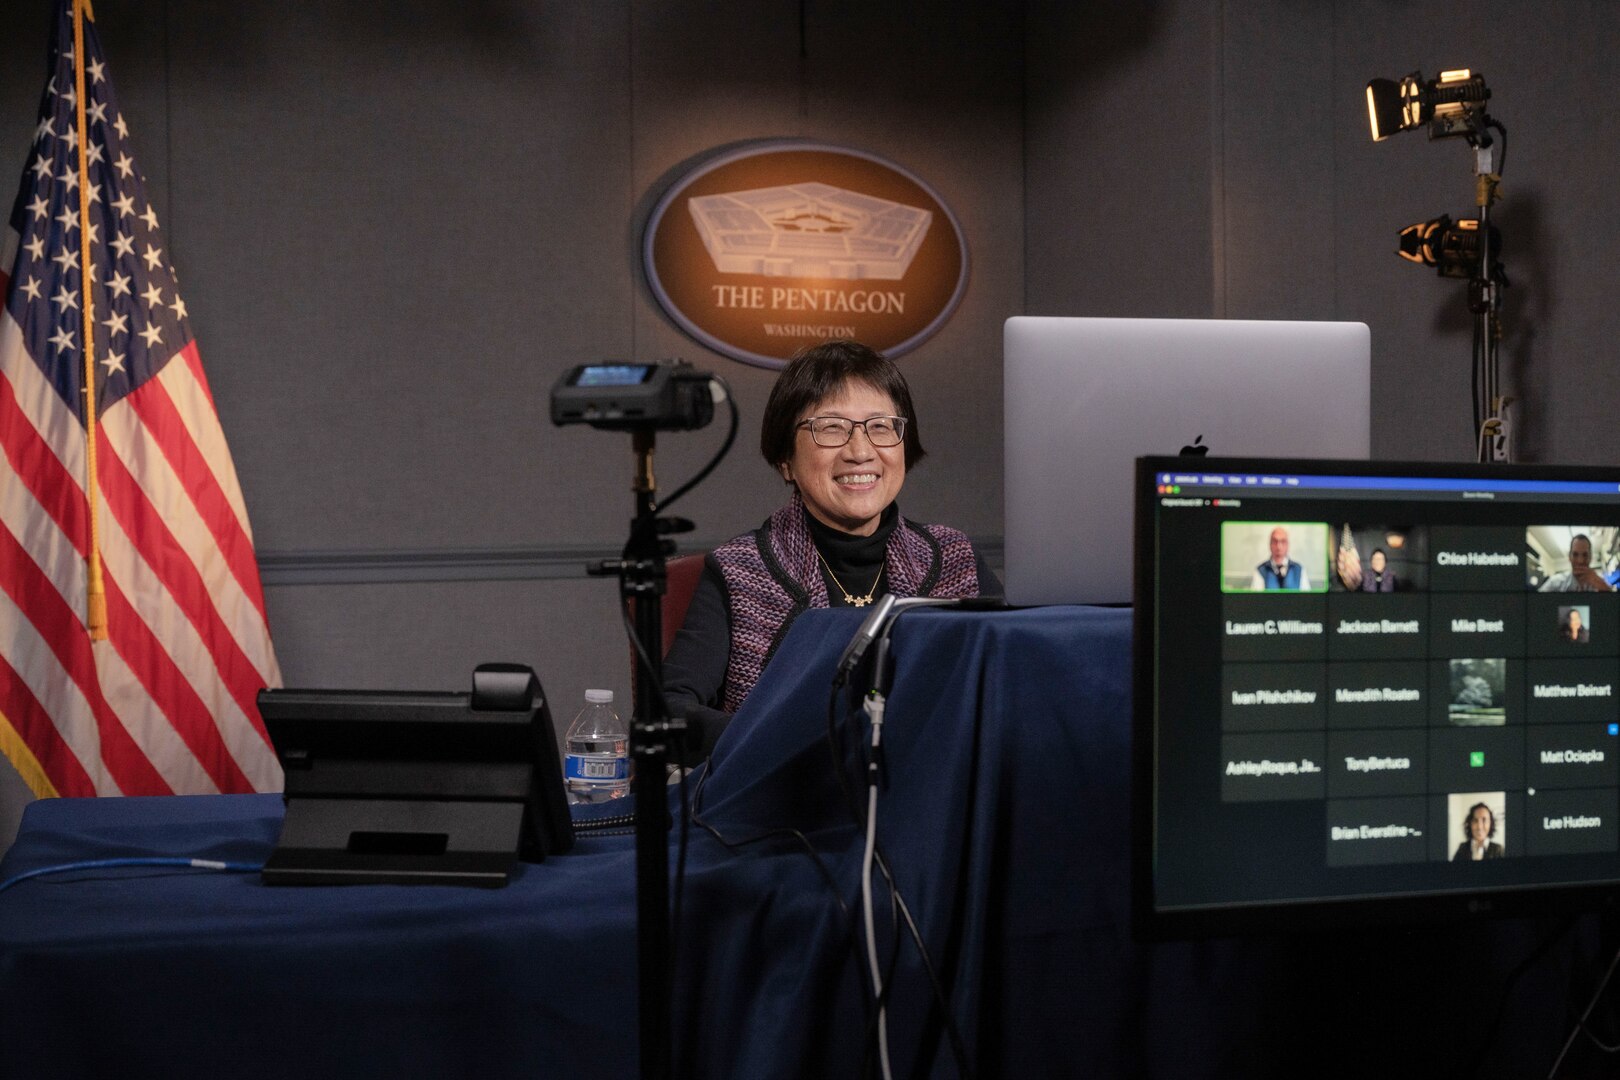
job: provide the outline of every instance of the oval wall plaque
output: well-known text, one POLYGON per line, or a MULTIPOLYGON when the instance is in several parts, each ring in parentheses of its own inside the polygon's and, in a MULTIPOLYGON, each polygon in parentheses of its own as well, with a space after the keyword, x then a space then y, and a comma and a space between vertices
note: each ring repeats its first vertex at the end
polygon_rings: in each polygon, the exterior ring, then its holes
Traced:
POLYGON ((959 223, 931 187, 899 166, 862 151, 811 142, 774 141, 749 146, 706 161, 676 181, 655 206, 644 235, 643 254, 648 281, 660 305, 686 332, 705 345, 741 362, 780 369, 802 347, 835 338, 854 338, 893 358, 917 346, 940 328, 958 305, 967 284, 968 255, 959 223))

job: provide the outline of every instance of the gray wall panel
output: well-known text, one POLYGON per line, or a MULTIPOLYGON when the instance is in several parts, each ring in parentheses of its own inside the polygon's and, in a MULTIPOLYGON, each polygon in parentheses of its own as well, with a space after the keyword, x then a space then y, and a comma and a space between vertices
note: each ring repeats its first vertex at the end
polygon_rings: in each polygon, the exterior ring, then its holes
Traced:
POLYGON ((1333 272, 1335 247, 1333 141, 1330 137, 1337 100, 1355 98, 1363 81, 1337 75, 1332 56, 1332 5, 1279 0, 1247 0, 1222 5, 1217 52, 1219 150, 1212 160, 1219 179, 1216 212, 1216 312, 1223 317, 1270 319, 1333 319, 1338 317, 1333 272))
POLYGON ((1211 105, 1217 14, 1205 0, 1076 4, 1052 0, 1031 0, 1028 14, 1026 144, 1026 312, 1039 315, 1210 317, 1214 312, 1213 213, 1217 175, 1212 167, 1216 112, 1211 105))
MULTIPOLYGON (((929 180, 962 218, 973 266, 968 296, 945 330, 905 360, 932 453, 904 494, 908 514, 957 524, 995 546, 1001 530, 1000 324, 1013 313, 1346 318, 1372 326, 1376 455, 1468 459, 1468 324, 1461 287, 1393 257, 1401 225, 1471 208, 1469 151, 1413 132, 1376 147, 1366 136, 1362 86, 1368 78, 1471 63, 1487 75, 1513 139, 1498 219, 1508 238, 1506 383, 1527 397, 1518 409, 1523 457, 1547 461, 1612 461, 1620 444, 1608 420, 1620 383, 1610 344, 1620 333, 1608 286, 1617 275, 1615 184, 1620 7, 1592 0, 1391 3, 1386 0, 1159 0, 891 3, 815 0, 793 0, 307 3, 100 0, 100 30, 232 443, 260 546, 275 567, 269 611, 288 682, 310 685, 460 686, 471 663, 499 656, 536 662, 565 722, 587 681, 629 680, 609 583, 550 576, 581 550, 613 551, 631 511, 628 438, 545 422, 547 388, 565 366, 594 358, 686 356, 729 377, 745 414, 737 450, 679 510, 699 523, 687 547, 705 547, 763 519, 783 493, 753 448, 772 374, 715 356, 683 335, 656 307, 639 268, 639 231, 663 187, 713 148, 771 136, 813 137, 877 151, 929 180)), ((40 91, 47 19, 42 2, 17 15, 0 41, 0 185, 19 176, 40 91)), ((660 439, 657 471, 666 491, 708 458, 720 427, 660 439)), ((15 785, 0 775, 0 836, 15 785)))
POLYGON ((510 661, 533 665, 548 694, 560 729, 582 705, 585 688, 613 689, 622 715, 629 715, 630 665, 626 632, 618 615, 617 582, 584 577, 582 565, 575 580, 438 582, 271 587, 266 596, 289 686, 461 690, 470 684, 471 668, 485 661, 510 661))

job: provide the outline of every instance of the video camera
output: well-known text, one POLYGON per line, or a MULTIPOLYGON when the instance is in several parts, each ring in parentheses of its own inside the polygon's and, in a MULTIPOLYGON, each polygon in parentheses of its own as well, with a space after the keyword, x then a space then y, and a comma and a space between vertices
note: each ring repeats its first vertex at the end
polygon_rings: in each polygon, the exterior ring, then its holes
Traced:
POLYGON ((713 419, 717 388, 712 376, 679 359, 661 363, 606 363, 581 365, 568 370, 554 386, 551 395, 551 419, 556 426, 585 423, 602 430, 634 431, 657 430, 695 430, 707 426, 713 419))

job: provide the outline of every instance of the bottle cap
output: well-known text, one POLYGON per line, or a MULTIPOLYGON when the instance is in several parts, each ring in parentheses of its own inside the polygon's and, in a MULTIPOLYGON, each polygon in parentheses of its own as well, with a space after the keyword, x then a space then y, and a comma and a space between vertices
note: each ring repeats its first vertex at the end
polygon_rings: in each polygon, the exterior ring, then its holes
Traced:
POLYGON ((598 689, 587 689, 585 693, 585 698, 588 703, 595 704, 609 704, 613 702, 614 698, 614 694, 612 690, 598 689))

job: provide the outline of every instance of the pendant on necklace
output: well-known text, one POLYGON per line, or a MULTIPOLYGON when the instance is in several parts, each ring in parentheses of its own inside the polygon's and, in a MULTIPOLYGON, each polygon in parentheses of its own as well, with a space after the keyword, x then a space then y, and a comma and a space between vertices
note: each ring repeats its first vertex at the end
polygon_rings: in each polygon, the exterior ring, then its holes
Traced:
POLYGON ((853 597, 846 594, 845 599, 851 606, 858 607, 863 607, 868 605, 873 601, 870 595, 859 597, 853 597))

